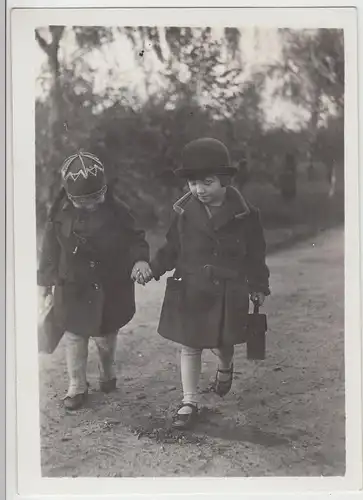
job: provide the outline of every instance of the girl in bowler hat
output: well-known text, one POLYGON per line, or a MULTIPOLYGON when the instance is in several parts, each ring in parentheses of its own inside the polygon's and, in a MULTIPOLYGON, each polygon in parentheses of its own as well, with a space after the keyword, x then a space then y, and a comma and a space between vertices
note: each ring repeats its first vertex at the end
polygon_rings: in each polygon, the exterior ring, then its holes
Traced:
POLYGON ((246 342, 245 336, 250 299, 262 306, 266 295, 270 295, 269 284, 269 270, 265 261, 265 241, 258 210, 249 204, 238 190, 231 186, 231 179, 237 170, 230 164, 229 152, 223 143, 213 138, 201 138, 188 143, 182 152, 182 166, 174 173, 188 182, 189 191, 175 203, 172 223, 166 237, 166 243, 159 249, 150 265, 154 278, 158 280, 164 273, 174 270, 173 278, 169 277, 158 329, 159 334, 181 345, 181 374, 183 398, 173 422, 176 428, 183 429, 191 427, 197 419, 199 403, 198 384, 201 372, 201 357, 203 349, 211 349, 217 357, 218 362, 213 389, 221 398, 231 390, 234 368, 234 345, 246 342))

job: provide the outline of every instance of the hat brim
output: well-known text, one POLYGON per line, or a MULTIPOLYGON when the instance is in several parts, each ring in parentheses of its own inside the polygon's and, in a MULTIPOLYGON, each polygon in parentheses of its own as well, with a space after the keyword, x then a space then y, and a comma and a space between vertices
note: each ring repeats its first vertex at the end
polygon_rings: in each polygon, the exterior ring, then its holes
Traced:
POLYGON ((238 171, 237 167, 229 166, 217 168, 197 169, 191 169, 179 168, 174 171, 174 173, 177 177, 185 179, 189 177, 198 178, 199 176, 204 177, 211 175, 225 175, 234 176, 238 171))
POLYGON ((80 202, 84 201, 88 201, 99 198, 100 197, 106 194, 108 187, 107 185, 104 185, 101 189, 95 192, 90 193, 83 195, 73 195, 69 193, 68 192, 68 197, 73 201, 80 202))

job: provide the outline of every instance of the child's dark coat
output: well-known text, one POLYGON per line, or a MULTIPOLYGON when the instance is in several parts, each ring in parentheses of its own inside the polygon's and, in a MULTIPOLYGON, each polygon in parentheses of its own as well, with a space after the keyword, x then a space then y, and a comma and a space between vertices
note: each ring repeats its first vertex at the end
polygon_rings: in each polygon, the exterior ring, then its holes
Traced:
MULTIPOLYGON (((205 207, 190 192, 174 205, 175 215, 167 236, 167 242, 158 252, 150 265, 156 278, 175 268, 176 274, 181 277, 184 284, 184 293, 182 306, 183 314, 183 337, 182 344, 197 348, 215 348, 222 344, 236 344, 245 342, 245 328, 249 305, 249 293, 253 291, 269 294, 269 271, 265 262, 265 254, 266 246, 258 211, 247 204, 241 194, 232 187, 228 187, 225 202, 221 211, 209 219, 205 207)), ((161 324, 158 330, 170 331, 168 338, 180 342, 180 338, 173 338, 173 324, 161 324)))
POLYGON ((74 222, 83 223, 78 220, 80 212, 74 208, 72 204, 65 199, 60 204, 52 219, 47 225, 40 260, 38 275, 38 285, 45 286, 55 285, 54 305, 55 309, 55 316, 64 329, 83 336, 101 336, 116 331, 130 321, 135 312, 134 284, 129 277, 135 261, 149 261, 149 246, 145 240, 143 231, 134 229, 134 221, 125 205, 110 193, 96 212, 92 213, 92 234, 81 238, 74 233, 74 222))

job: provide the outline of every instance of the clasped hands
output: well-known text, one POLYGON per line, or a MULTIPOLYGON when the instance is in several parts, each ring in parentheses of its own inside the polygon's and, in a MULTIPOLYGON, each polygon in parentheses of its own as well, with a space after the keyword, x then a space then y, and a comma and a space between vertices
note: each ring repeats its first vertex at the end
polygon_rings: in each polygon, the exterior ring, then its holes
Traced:
POLYGON ((132 270, 131 275, 131 279, 144 286, 147 283, 152 280, 153 276, 153 273, 148 263, 143 261, 138 261, 140 262, 136 262, 132 270))

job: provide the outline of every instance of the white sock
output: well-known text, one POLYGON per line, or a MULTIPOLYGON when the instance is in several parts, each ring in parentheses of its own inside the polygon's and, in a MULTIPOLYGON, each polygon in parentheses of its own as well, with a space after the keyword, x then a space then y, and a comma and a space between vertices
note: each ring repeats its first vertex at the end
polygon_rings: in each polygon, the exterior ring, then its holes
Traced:
MULTIPOLYGON (((183 390, 183 403, 189 403, 197 406, 199 402, 198 391, 198 385, 201 372, 201 361, 202 349, 195 349, 183 346, 181 353, 181 375, 183 390)), ((189 414, 193 411, 189 406, 185 406, 180 409, 178 413, 183 414, 189 414)))

